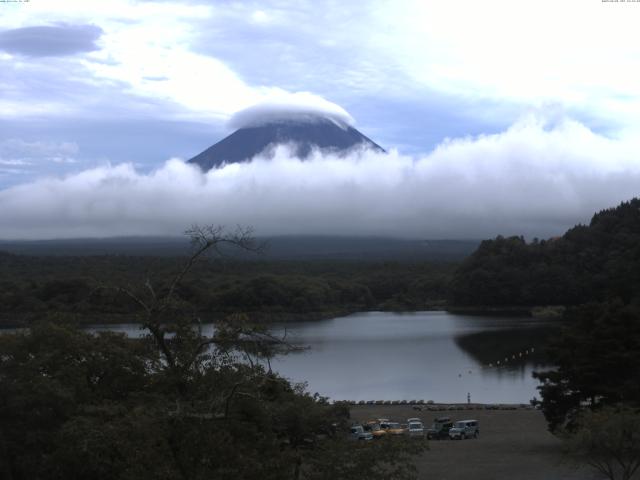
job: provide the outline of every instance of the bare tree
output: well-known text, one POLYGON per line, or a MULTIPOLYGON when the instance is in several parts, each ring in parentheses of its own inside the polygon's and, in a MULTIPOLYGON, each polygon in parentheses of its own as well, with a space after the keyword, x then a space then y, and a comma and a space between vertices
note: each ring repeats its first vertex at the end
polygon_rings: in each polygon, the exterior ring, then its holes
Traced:
MULTIPOLYGON (((230 247, 251 252, 259 252, 263 248, 254 240, 252 228, 238 226, 232 233, 227 232, 223 226, 204 226, 194 225, 184 233, 191 239, 191 251, 186 261, 168 282, 164 282, 160 285, 155 284, 148 274, 144 281, 144 286, 142 290, 127 286, 119 286, 114 288, 129 297, 140 307, 142 316, 142 327, 149 331, 169 368, 190 368, 201 352, 215 340, 211 338, 203 338, 194 348, 190 356, 179 358, 174 350, 169 347, 168 334, 175 334, 176 320, 183 318, 184 314, 176 315, 176 310, 182 307, 181 302, 177 295, 177 291, 181 283, 197 263, 211 254, 220 256, 224 255, 223 248, 230 247)), ((189 319, 189 323, 200 320, 196 317, 189 319)))
MULTIPOLYGON (((279 337, 272 335, 266 328, 252 324, 245 315, 233 315, 217 323, 213 335, 203 335, 199 315, 180 298, 179 292, 181 284, 197 264, 211 256, 222 257, 234 250, 256 253, 262 252, 264 246, 255 240, 252 229, 239 226, 231 232, 220 226, 204 226, 194 225, 185 232, 191 241, 191 252, 183 264, 170 278, 154 281, 148 273, 140 285, 107 287, 127 296, 139 307, 141 327, 148 332, 160 356, 160 367, 167 371, 179 395, 176 401, 177 410, 181 411, 180 396, 184 394, 187 382, 194 370, 202 369, 205 364, 202 359, 215 348, 215 355, 208 354, 210 359, 228 356, 235 352, 242 353, 247 361, 253 366, 259 357, 268 361, 275 353, 286 353, 297 348, 287 342, 286 335, 279 337)), ((224 398, 225 411, 231 398, 242 393, 239 384, 224 398)))

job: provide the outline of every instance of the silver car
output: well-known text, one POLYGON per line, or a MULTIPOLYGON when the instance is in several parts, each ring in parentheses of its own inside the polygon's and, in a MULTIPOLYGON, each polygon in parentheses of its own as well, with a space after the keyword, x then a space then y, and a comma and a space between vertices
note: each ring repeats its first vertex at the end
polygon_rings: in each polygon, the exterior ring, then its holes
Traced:
POLYGON ((408 423, 408 429, 407 429, 409 437, 424 437, 425 433, 425 430, 423 425, 422 422, 416 421, 412 421, 408 423))
POLYGON ((350 430, 350 438, 354 440, 363 440, 367 441, 373 439, 372 433, 368 431, 365 431, 362 425, 353 425, 350 430))
POLYGON ((476 420, 463 420, 455 422, 453 426, 449 431, 449 437, 452 439, 478 438, 479 434, 479 422, 476 420))

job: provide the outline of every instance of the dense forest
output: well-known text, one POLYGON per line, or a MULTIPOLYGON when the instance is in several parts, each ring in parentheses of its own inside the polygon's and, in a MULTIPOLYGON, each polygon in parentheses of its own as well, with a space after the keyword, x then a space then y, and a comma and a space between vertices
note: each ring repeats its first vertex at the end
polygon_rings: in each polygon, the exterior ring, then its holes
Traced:
MULTIPOLYGON (((67 257, 0 254, 0 312, 4 324, 28 324, 32 328, 0 336, 0 478, 309 478, 413 478, 412 455, 424 449, 424 444, 393 441, 365 445, 348 442, 349 411, 279 377, 261 361, 295 348, 271 336, 261 320, 321 316, 367 309, 422 309, 446 305, 501 306, 561 305, 569 307, 547 352, 554 369, 534 374, 540 379, 540 404, 552 431, 576 435, 585 430, 584 412, 636 412, 640 403, 640 200, 635 199, 595 215, 588 226, 578 225, 559 238, 527 242, 521 237, 488 239, 461 264, 426 262, 279 261, 207 259, 204 254, 224 241, 245 248, 244 237, 225 236, 215 229, 194 232, 196 250, 190 257, 106 255, 67 257), (80 322, 109 321, 139 321, 146 333, 140 341, 112 333, 92 335, 74 327, 80 322), (220 320, 213 337, 205 337, 193 324, 210 317, 220 320)), ((479 336, 473 339, 496 351, 479 336)))
POLYGON ((341 405, 331 405, 323 396, 309 394, 303 384, 293 384, 277 375, 263 359, 297 348, 241 315, 231 315, 220 321, 213 335, 206 336, 194 326, 194 311, 180 292, 182 283, 205 252, 225 242, 250 251, 250 238, 226 234, 215 228, 193 232, 197 244, 193 254, 171 276, 116 286, 116 290, 130 298, 146 335, 136 340, 110 331, 93 335, 70 324, 74 317, 50 305, 56 319, 35 322, 30 328, 0 335, 0 480, 91 479, 268 479, 319 480, 329 478, 361 480, 416 478, 411 458, 425 448, 425 443, 402 438, 388 438, 375 442, 351 442, 348 409, 341 405))
MULTIPOLYGON (((501 237, 483 241, 475 252, 459 263, 430 261, 269 260, 256 253, 243 258, 213 259, 194 266, 190 276, 183 281, 177 294, 206 320, 220 318, 229 313, 244 312, 259 320, 283 320, 299 318, 317 318, 363 310, 413 310, 459 306, 488 307, 529 307, 539 305, 575 305, 617 297, 626 303, 640 295, 640 200, 634 199, 615 208, 604 210, 594 215, 589 225, 577 225, 558 238, 526 242, 523 237, 501 237)), ((74 314, 79 322, 132 321, 135 308, 132 300, 109 286, 133 284, 144 279, 164 278, 174 272, 185 256, 101 255, 79 256, 35 256, 0 252, 0 322, 5 325, 23 325, 52 312, 74 314)))
POLYGON ((589 225, 577 225, 558 238, 526 242, 523 237, 504 237, 483 241, 475 252, 460 264, 451 282, 450 301, 454 305, 517 306, 548 305, 578 305, 589 302, 618 298, 626 304, 640 297, 640 199, 634 199, 615 208, 604 210, 594 215, 589 225))
POLYGON ((602 439, 598 453, 607 452, 608 457, 635 461, 640 458, 636 450, 630 453, 628 448, 637 448, 628 442, 636 433, 616 419, 622 415, 639 418, 640 400, 640 371, 637 367, 640 360, 640 200, 636 198, 595 214, 588 225, 579 225, 567 231, 562 237, 527 243, 522 237, 498 238, 482 242, 477 251, 464 261, 455 272, 451 282, 450 301, 459 305, 501 306, 562 305, 567 307, 560 323, 561 327, 550 342, 546 350, 547 361, 556 367, 550 370, 533 373, 540 381, 540 404, 551 430, 568 439, 586 439, 587 449, 592 456, 593 413, 608 429, 608 438, 602 439))
MULTIPOLYGON (((365 310, 410 310, 442 307, 447 296, 448 286, 455 265, 450 263, 427 262, 265 261, 257 253, 252 260, 216 259, 198 263, 180 285, 178 295, 206 320, 219 318, 229 313, 244 312, 259 320, 284 320, 302 317, 320 317, 365 310)), ((175 272, 186 257, 160 257, 111 255, 67 257, 18 255, 0 252, 0 269, 3 273, 0 283, 0 321, 5 325, 22 325, 52 312, 76 315, 78 322, 132 321, 135 310, 134 301, 110 286, 135 284, 146 279, 162 279, 175 272)))
MULTIPOLYGON (((546 360, 556 368, 534 374, 540 381, 540 404, 551 430, 568 438, 590 438, 589 413, 604 415, 603 423, 619 425, 614 420, 621 414, 638 416, 640 405, 640 357, 640 199, 635 198, 616 207, 597 212, 588 225, 576 225, 560 237, 528 242, 522 237, 501 237, 483 241, 475 252, 463 261, 455 271, 449 286, 449 305, 488 309, 492 308, 546 306, 552 305, 566 307, 557 331, 546 347, 546 360)), ((620 453, 620 445, 629 445, 628 438, 637 434, 624 427, 617 427, 601 447, 618 455, 629 455, 627 451, 620 453), (611 445, 614 439, 621 439, 619 445, 611 445)), ((635 451, 631 458, 640 459, 635 451)))
MULTIPOLYGON (((615 298, 627 303, 640 296, 640 200, 635 199, 595 214, 589 225, 577 225, 558 238, 527 242, 521 237, 501 237, 483 241, 475 252, 459 263, 427 261, 356 261, 266 260, 258 254, 243 258, 215 259, 197 264, 180 286, 179 296, 207 320, 238 312, 248 313, 257 320, 319 317, 364 310, 412 310, 458 306, 491 307, 528 307, 538 305, 575 305, 615 298)), ((109 286, 134 284, 144 279, 164 278, 173 272, 185 256, 100 255, 88 256, 32 256, 0 252, 0 321, 5 325, 23 325, 49 312, 74 314, 80 322, 129 321, 135 309, 132 300, 109 286)))

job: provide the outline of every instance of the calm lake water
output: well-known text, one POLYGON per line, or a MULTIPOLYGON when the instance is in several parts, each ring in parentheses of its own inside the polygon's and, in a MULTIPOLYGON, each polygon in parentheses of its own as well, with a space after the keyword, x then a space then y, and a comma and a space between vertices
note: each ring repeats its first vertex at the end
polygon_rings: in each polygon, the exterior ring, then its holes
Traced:
MULTIPOLYGON (((409 313, 367 312, 322 321, 292 322, 274 327, 274 334, 283 333, 286 327, 288 341, 308 346, 308 350, 271 360, 273 369, 295 382, 307 381, 309 390, 336 400, 404 400, 421 399, 439 402, 466 402, 468 392, 472 402, 495 403, 525 403, 538 394, 532 371, 547 368, 542 352, 544 344, 556 331, 553 322, 523 317, 480 317, 430 311, 409 313)), ((108 329, 138 336, 140 332, 138 325, 95 326, 92 330, 108 329)))

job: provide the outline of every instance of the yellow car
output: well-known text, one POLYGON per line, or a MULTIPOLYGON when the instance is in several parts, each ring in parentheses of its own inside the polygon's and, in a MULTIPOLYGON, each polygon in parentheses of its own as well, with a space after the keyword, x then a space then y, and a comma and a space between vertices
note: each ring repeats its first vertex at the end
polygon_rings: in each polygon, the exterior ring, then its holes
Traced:
POLYGON ((382 429, 379 423, 375 421, 370 421, 372 422, 367 422, 364 426, 365 431, 369 432, 373 435, 374 439, 380 438, 385 435, 386 435, 387 431, 384 429, 382 429))
POLYGON ((395 422, 386 422, 388 423, 383 423, 379 426, 385 430, 388 435, 402 435, 406 433, 406 429, 402 427, 399 423, 395 422))

